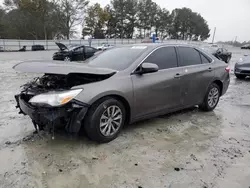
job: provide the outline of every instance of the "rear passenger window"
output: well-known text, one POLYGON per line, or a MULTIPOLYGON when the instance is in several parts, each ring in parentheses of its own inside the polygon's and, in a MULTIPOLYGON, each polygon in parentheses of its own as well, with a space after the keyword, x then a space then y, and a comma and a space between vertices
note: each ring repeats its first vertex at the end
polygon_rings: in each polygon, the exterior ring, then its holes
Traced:
POLYGON ((174 47, 163 47, 156 50, 151 54, 148 56, 144 62, 154 63, 158 65, 159 69, 165 69, 177 67, 177 59, 176 52, 174 47))
POLYGON ((201 64, 201 58, 199 52, 193 48, 189 47, 178 47, 179 54, 180 58, 180 61, 179 66, 185 66, 196 65, 201 64))
POLYGON ((83 48, 81 47, 74 49, 75 52, 79 52, 79 53, 83 52, 83 48))
POLYGON ((210 60, 201 53, 200 54, 202 62, 202 64, 206 64, 212 62, 210 60))

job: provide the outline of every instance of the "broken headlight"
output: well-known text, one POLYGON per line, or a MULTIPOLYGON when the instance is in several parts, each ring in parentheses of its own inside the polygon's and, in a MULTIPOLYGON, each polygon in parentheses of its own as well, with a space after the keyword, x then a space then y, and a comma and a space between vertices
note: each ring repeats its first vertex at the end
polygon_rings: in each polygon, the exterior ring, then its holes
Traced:
POLYGON ((41 94, 35 96, 30 99, 29 102, 33 104, 47 104, 51 106, 59 106, 63 105, 67 103, 77 96, 82 90, 83 89, 74 89, 76 90, 71 90, 59 92, 53 92, 41 94))

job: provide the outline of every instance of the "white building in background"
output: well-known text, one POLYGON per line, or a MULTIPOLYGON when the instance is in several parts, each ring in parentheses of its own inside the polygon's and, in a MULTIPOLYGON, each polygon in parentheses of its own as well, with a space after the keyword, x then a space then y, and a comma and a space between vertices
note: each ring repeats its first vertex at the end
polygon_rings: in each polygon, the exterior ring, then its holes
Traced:
POLYGON ((89 40, 87 39, 91 38, 93 37, 91 35, 86 35, 85 37, 84 35, 84 40, 89 40))

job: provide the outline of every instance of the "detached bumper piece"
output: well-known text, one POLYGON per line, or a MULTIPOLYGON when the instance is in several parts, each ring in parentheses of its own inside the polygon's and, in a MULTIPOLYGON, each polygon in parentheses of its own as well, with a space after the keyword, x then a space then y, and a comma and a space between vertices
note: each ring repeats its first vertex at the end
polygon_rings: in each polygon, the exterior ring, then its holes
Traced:
POLYGON ((31 104, 27 102, 27 96, 24 95, 26 94, 18 94, 20 95, 15 95, 15 97, 17 104, 16 108, 20 108, 20 114, 28 115, 31 118, 34 125, 37 131, 37 127, 38 127, 40 131, 45 129, 53 133, 55 129, 65 128, 67 132, 68 132, 72 134, 76 134, 80 131, 81 125, 88 108, 88 105, 75 100, 70 101, 69 103, 61 107, 42 107, 31 105, 31 104))

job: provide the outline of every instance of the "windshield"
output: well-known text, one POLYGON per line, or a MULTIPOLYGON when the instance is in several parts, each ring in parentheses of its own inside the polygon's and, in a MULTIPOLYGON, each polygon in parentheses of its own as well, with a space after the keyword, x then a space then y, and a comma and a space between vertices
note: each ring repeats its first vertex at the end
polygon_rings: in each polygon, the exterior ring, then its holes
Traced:
POLYGON ((245 61, 250 62, 250 55, 245 55, 242 59, 241 57, 242 61, 243 62, 247 62, 245 61))
POLYGON ((123 70, 129 67, 141 54, 145 51, 147 47, 145 46, 140 46, 142 47, 136 46, 133 47, 124 47, 114 48, 104 52, 96 56, 88 61, 89 65, 93 66, 98 67, 108 68, 116 70, 123 70))
POLYGON ((80 46, 75 44, 69 44, 71 45, 67 45, 68 50, 70 51, 80 46))

